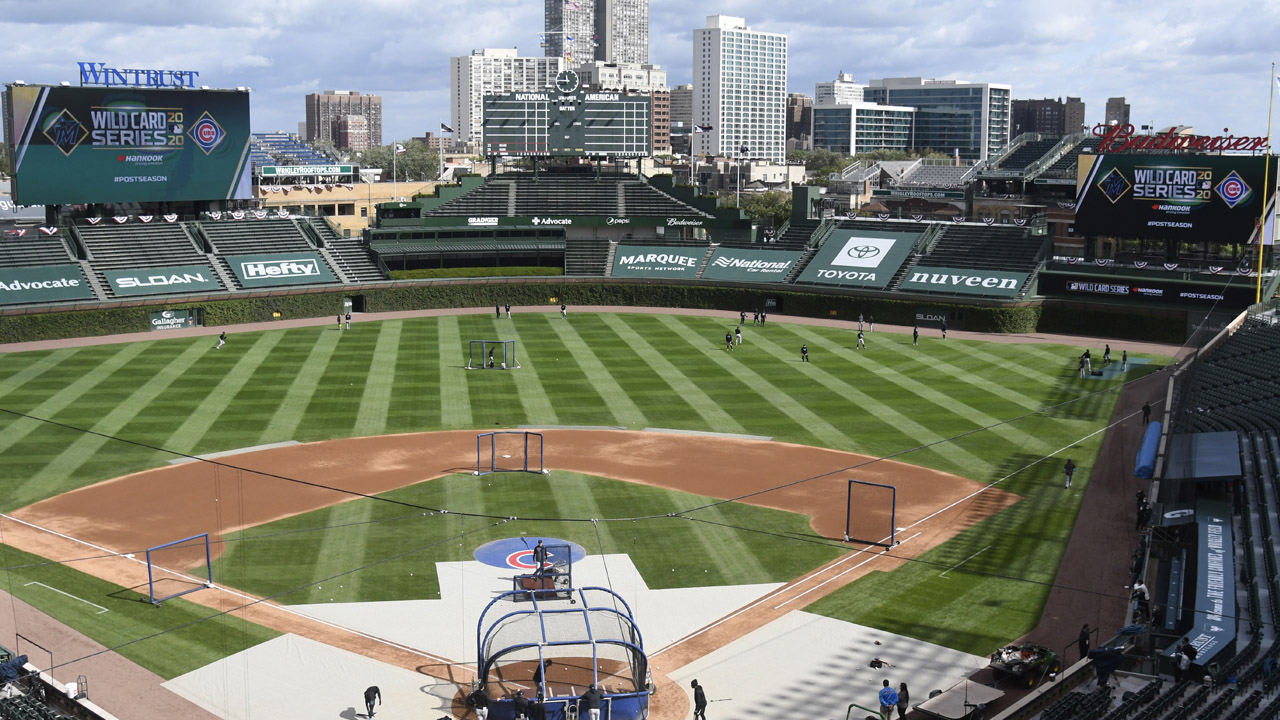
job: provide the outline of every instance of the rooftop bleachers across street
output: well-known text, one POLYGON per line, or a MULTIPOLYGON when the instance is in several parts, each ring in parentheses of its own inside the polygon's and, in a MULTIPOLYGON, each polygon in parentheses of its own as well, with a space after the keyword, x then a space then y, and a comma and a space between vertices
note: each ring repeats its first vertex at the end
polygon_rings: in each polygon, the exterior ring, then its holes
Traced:
POLYGON ((7 238, 0 241, 0 267, 20 267, 46 265, 58 265, 76 262, 76 258, 70 253, 60 233, 52 236, 40 234, 18 238, 7 238))
POLYGON ((1034 140, 1024 144, 1008 156, 998 167, 1003 170, 1018 170, 1026 167, 1042 157, 1056 146, 1061 138, 1051 138, 1049 139, 1034 140))
POLYGON ((910 171, 900 179, 897 185, 908 185, 934 187, 958 187, 963 185, 963 177, 972 168, 965 166, 923 164, 910 171))
POLYGON ((201 221, 200 226, 217 254, 226 255, 300 252, 313 252, 314 248, 303 233, 291 219, 279 218, 243 220, 201 221))
POLYGON ((440 217, 473 216, 477 215, 526 217, 538 215, 631 216, 674 217, 710 217, 705 213, 683 203, 635 176, 596 177, 588 174, 546 173, 536 178, 529 173, 508 173, 490 179, 482 185, 429 211, 424 215, 440 217))
POLYGON ((983 269, 1016 272, 1033 272, 1037 266, 1039 253, 1044 243, 1043 239, 1031 237, 1027 228, 1012 228, 972 225, 953 224, 944 227, 940 238, 931 250, 920 259, 920 265, 959 268, 983 269))
POLYGON ((307 164, 327 164, 333 162, 332 158, 299 141, 296 136, 286 133, 252 133, 250 143, 251 162, 256 166, 278 164, 286 165, 307 164))
POLYGON ((130 223, 126 225, 113 225, 81 226, 76 229, 95 270, 126 269, 207 263, 207 257, 194 242, 180 223, 130 223))

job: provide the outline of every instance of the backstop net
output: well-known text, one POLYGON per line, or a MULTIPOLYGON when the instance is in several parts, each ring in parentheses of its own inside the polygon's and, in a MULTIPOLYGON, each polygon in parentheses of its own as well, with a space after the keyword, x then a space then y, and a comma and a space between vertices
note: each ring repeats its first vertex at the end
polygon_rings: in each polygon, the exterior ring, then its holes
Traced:
POLYGON ((468 359, 466 369, 499 369, 506 370, 520 367, 516 355, 515 340, 470 340, 469 344, 468 359))
POLYGON ((846 513, 845 533, 844 540, 848 542, 857 542, 886 547, 891 547, 896 544, 896 487, 882 484, 850 479, 848 483, 846 513))
POLYGON ((641 720, 648 715, 649 669, 640 632, 626 602, 613 591, 600 587, 573 588, 571 600, 533 595, 529 603, 516 603, 521 592, 504 593, 490 602, 480 616, 477 631, 478 650, 477 683, 484 685, 491 697, 513 697, 517 691, 523 691, 526 697, 544 697, 547 719, 562 717, 592 683, 605 692, 604 716, 615 720, 641 720))
POLYGON ((148 579, 149 601, 157 607, 166 600, 212 586, 212 574, 209 536, 207 532, 149 548, 146 552, 148 579), (182 572, 181 568, 197 567, 202 560, 204 577, 198 577, 182 572))
POLYGON ((543 462, 544 440, 542 433, 523 431, 497 431, 477 435, 477 452, 476 475, 484 475, 496 472, 529 472, 543 474, 547 472, 543 462))

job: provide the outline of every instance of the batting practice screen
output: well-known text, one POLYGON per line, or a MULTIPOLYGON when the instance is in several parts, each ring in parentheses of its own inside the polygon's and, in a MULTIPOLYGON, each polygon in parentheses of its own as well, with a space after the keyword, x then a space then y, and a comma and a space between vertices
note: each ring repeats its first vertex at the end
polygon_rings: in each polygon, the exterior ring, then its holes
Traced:
POLYGON ((646 95, 629 95, 617 92, 579 92, 569 94, 550 92, 527 92, 485 97, 483 113, 483 147, 486 156, 543 157, 556 156, 579 157, 647 157, 651 151, 651 99, 646 95))
POLYGON ((14 201, 23 205, 192 201, 251 198, 248 91, 165 90, 121 88, 8 85, 4 97, 5 137, 14 177, 14 201))
MULTIPOLYGON (((1265 158, 1243 156, 1086 154, 1079 157, 1074 230, 1076 235, 1245 243, 1253 231, 1259 218, 1263 194, 1265 158)), ((1275 177, 1276 167, 1273 163, 1270 176, 1275 177)))
POLYGON ((896 487, 888 485, 850 479, 848 482, 846 516, 845 541, 864 543, 878 546, 891 547, 896 543, 896 487))

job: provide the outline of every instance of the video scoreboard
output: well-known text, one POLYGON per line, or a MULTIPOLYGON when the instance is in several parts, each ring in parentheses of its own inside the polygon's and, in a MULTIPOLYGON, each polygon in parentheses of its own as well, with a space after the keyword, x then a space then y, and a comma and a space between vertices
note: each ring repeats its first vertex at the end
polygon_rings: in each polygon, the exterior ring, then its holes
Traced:
POLYGON ((485 156, 536 157, 646 157, 652 154, 652 105, 650 96, 607 91, 588 91, 578 88, 576 77, 566 70, 557 80, 556 87, 546 90, 485 97, 483 105, 483 147, 485 156))

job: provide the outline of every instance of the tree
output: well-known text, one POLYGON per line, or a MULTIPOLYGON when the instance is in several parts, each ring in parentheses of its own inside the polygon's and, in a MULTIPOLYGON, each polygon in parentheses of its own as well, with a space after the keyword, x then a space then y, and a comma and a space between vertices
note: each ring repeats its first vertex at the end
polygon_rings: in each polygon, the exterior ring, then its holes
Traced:
POLYGON ((371 148, 357 154, 355 159, 364 169, 381 168, 383 181, 416 181, 433 179, 437 177, 439 170, 439 156, 437 151, 424 143, 416 141, 410 141, 403 144, 405 151, 398 154, 393 158, 395 144, 371 148), (394 168, 395 178, 391 177, 394 168))
MULTIPOLYGON (((788 192, 771 191, 762 193, 750 193, 744 195, 741 210, 755 224, 770 228, 776 228, 780 226, 790 217, 792 208, 792 197, 788 192)), ((732 194, 726 198, 722 197, 720 204, 721 208, 738 208, 737 201, 732 194)))

